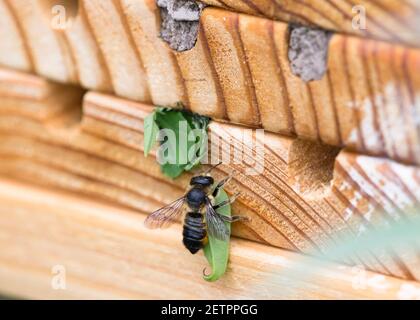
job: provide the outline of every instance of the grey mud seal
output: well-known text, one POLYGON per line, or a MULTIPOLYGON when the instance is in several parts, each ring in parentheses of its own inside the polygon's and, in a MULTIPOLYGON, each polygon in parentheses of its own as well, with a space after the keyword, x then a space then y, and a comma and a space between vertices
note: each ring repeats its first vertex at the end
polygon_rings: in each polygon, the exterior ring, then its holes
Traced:
POLYGON ((192 0, 157 0, 156 3, 160 9, 162 22, 160 36, 173 50, 180 52, 192 49, 197 41, 199 26, 199 21, 201 13, 205 6, 205 5, 200 2, 192 0))
POLYGON ((322 79, 327 70, 328 49, 329 43, 332 33, 328 31, 317 29, 313 29, 302 26, 292 26, 290 28, 290 35, 288 56, 293 74, 299 77, 306 82, 322 79))

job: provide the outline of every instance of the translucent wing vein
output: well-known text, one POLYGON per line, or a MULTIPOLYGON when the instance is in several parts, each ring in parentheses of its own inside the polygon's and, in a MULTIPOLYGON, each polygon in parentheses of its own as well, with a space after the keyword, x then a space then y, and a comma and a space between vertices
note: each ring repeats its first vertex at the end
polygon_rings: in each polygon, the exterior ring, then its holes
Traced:
POLYGON ((173 223, 178 221, 180 216, 183 211, 183 206, 185 202, 185 196, 178 199, 166 206, 157 210, 149 215, 145 221, 145 226, 151 229, 166 228, 173 224, 173 223))

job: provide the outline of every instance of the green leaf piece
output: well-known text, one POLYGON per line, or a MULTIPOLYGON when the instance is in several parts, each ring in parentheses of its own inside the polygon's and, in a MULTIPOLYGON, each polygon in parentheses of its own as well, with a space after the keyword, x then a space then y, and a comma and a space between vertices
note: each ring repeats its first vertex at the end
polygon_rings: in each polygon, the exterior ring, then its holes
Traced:
MULTIPOLYGON (((208 139, 207 132, 210 119, 206 117, 201 116, 185 111, 172 109, 164 107, 157 107, 154 112, 145 118, 144 123, 144 153, 146 157, 157 141, 159 130, 168 129, 175 133, 176 142, 175 145, 167 145, 166 156, 171 159, 176 159, 175 163, 168 163, 160 165, 162 172, 167 176, 174 179, 181 175, 184 171, 188 171, 198 166, 205 155, 207 151, 207 143, 208 139), (186 139, 186 150, 187 154, 180 154, 180 147, 181 139, 186 139), (186 137, 181 134, 179 124, 185 121, 186 129, 186 137), (195 134, 195 141, 187 141, 193 129, 195 134), (194 155, 193 159, 188 159, 188 152, 192 150, 194 155)), ((228 263, 229 254, 230 240, 225 241, 219 240, 209 235, 208 242, 204 248, 204 253, 212 269, 211 273, 203 275, 204 279, 211 282, 219 279, 226 271, 228 263)), ((215 199, 216 204, 223 202, 229 198, 224 190, 220 190, 219 194, 215 199)), ((217 210, 218 213, 227 216, 231 216, 231 208, 229 204, 217 210)), ((231 229, 230 222, 226 224, 230 235, 231 229)), ((169 142, 166 138, 161 144, 169 142)), ((181 109, 182 105, 177 107, 181 109)))
MULTIPOLYGON (((166 156, 170 159, 174 159, 173 163, 166 163, 160 166, 162 171, 166 176, 174 179, 181 175, 184 171, 188 171, 199 165, 207 150, 207 130, 210 119, 206 117, 200 116, 187 111, 177 110, 164 107, 157 107, 153 113, 145 118, 144 125, 144 152, 146 157, 154 145, 160 129, 168 129, 175 133, 176 143, 167 145, 167 152, 166 156), (196 141, 187 141, 193 129, 199 129, 201 134, 195 134, 196 141), (186 126, 186 135, 180 131, 180 125, 183 121, 186 126), (193 150, 195 157, 191 159, 187 159, 189 150, 193 150), (186 146, 185 151, 179 150, 181 142, 186 146)), ((160 144, 167 143, 166 139, 160 144)))
POLYGON ((182 166, 181 166, 174 164, 170 164, 169 163, 161 165, 161 169, 164 174, 168 177, 174 179, 178 177, 183 173, 185 168, 182 166))
POLYGON ((159 131, 159 128, 155 121, 156 117, 156 115, 154 111, 153 113, 147 116, 144 120, 144 156, 147 157, 147 156, 150 152, 150 151, 156 143, 157 136, 159 131))
MULTIPOLYGON (((210 265, 212 270, 210 274, 204 274, 203 277, 206 281, 213 282, 219 279, 226 271, 228 263, 229 256, 230 240, 224 241, 215 238, 208 235, 208 242, 204 248, 204 253, 210 265)), ((230 199, 224 190, 220 190, 219 195, 215 199, 215 204, 222 203, 220 202, 230 199)), ((227 216, 231 216, 231 208, 230 204, 218 209, 217 212, 222 215, 227 216)), ((231 229, 230 223, 226 223, 230 235, 231 229)))
MULTIPOLYGON (((182 174, 185 168, 188 163, 185 163, 187 158, 187 154, 180 154, 179 145, 180 147, 180 139, 186 138, 181 136, 179 128, 181 122, 187 123, 187 134, 191 131, 191 127, 189 123, 181 111, 165 109, 156 113, 156 122, 160 129, 169 129, 175 133, 176 141, 176 145, 169 145, 169 151, 171 159, 176 159, 176 163, 166 163, 161 166, 162 172, 166 175, 171 178, 175 178, 182 174)), ((191 144, 187 142, 187 151, 191 144)))

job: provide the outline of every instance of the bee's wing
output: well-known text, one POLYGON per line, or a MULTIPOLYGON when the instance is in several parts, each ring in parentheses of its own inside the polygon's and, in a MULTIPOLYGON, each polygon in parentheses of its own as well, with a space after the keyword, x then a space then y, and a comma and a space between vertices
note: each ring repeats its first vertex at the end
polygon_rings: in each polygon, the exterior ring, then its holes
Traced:
POLYGON ((151 229, 164 228, 168 227, 179 219, 180 215, 183 211, 182 209, 185 201, 185 196, 181 197, 170 204, 162 208, 155 211, 148 216, 145 221, 145 226, 151 229))
POLYGON ((229 238, 229 232, 221 215, 215 211, 209 199, 207 197, 206 202, 206 219, 208 231, 210 235, 218 239, 223 241, 227 241, 229 238))

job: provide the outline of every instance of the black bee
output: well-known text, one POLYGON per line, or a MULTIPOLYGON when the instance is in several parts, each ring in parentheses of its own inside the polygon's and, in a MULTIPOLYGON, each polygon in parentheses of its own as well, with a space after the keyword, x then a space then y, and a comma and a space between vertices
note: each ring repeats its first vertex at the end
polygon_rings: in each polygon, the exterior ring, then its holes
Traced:
POLYGON ((214 179, 210 176, 210 172, 216 165, 209 170, 204 174, 193 177, 190 182, 191 189, 182 197, 176 200, 170 204, 150 214, 145 221, 145 226, 152 229, 169 227, 173 223, 177 221, 181 215, 184 204, 186 203, 190 210, 185 216, 183 228, 183 243, 190 252, 194 254, 204 247, 207 241, 207 232, 212 236, 220 240, 226 241, 230 237, 225 222, 229 223, 248 218, 239 216, 228 217, 217 213, 217 209, 227 205, 233 203, 238 195, 237 193, 231 198, 216 205, 214 203, 214 199, 225 184, 230 181, 232 176, 227 177, 218 183, 214 189, 212 188, 214 184, 214 179), (208 196, 212 189, 214 191, 208 196))

